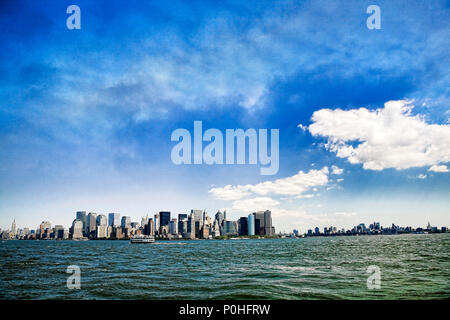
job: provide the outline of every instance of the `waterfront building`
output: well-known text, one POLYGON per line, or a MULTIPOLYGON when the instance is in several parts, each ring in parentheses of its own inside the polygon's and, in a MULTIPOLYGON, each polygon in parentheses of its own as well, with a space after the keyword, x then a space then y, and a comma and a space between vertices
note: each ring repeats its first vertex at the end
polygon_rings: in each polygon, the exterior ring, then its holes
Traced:
POLYGON ((321 234, 320 233, 319 227, 315 227, 315 232, 313 232, 317 235, 321 234))
POLYGON ((57 239, 64 239, 64 226, 60 225, 55 225, 54 230, 54 238, 57 239))
POLYGON ((161 226, 160 229, 161 233, 160 231, 160 235, 168 235, 169 233, 169 224, 167 225, 161 226))
POLYGON ((98 239, 110 238, 108 236, 108 226, 106 225, 98 225, 95 232, 95 237, 98 239))
POLYGON ((249 214, 248 217, 248 232, 247 232, 249 236, 255 235, 255 216, 253 214, 249 214))
POLYGON ((248 217, 241 217, 239 220, 239 235, 248 235, 248 217))
POLYGON ((169 222, 169 234, 170 234, 174 235, 178 233, 178 226, 177 219, 175 218, 170 221, 169 222))
POLYGON ((87 217, 86 234, 88 237, 91 236, 95 236, 95 233, 97 225, 97 213, 93 212, 89 212, 88 216, 87 217))
POLYGON ((203 225, 205 225, 205 224, 209 226, 211 225, 211 218, 207 213, 205 210, 203 213, 203 225))
POLYGON ((272 228, 272 224, 271 211, 267 210, 265 211, 264 212, 264 235, 268 235, 270 236, 274 234, 272 228))
POLYGON ((108 226, 115 227, 119 227, 121 226, 120 215, 119 213, 109 213, 108 216, 108 226))
POLYGON ((224 214, 219 210, 215 215, 215 220, 219 222, 218 223, 219 227, 222 227, 224 219, 224 214))
POLYGON ((131 222, 131 229, 135 230, 139 228, 139 223, 137 222, 131 222))
POLYGON ((10 238, 10 234, 9 230, 3 230, 1 234, 1 238, 4 240, 6 240, 10 238))
POLYGON ((212 229, 212 231, 211 235, 214 237, 219 237, 221 234, 220 226, 219 224, 219 220, 217 219, 215 219, 214 222, 212 229))
POLYGON ((147 223, 146 225, 147 227, 147 234, 153 236, 155 235, 155 226, 154 222, 152 218, 150 218, 147 223))
POLYGON ((83 225, 82 230, 83 234, 85 234, 85 232, 87 224, 87 218, 86 211, 77 211, 76 214, 76 219, 82 221, 83 225))
POLYGON ((187 224, 187 232, 185 238, 191 239, 195 239, 195 221, 194 217, 190 216, 188 219, 187 224))
POLYGON ((203 239, 208 239, 210 234, 210 229, 208 224, 203 224, 201 232, 201 235, 203 239))
POLYGON ((76 219, 75 219, 72 224, 71 230, 70 234, 72 239, 79 239, 83 238, 83 221, 76 219))
POLYGON ((265 228, 264 221, 265 221, 264 216, 264 211, 259 211, 252 214, 255 216, 255 234, 260 235, 264 235, 265 228))
POLYGON ((203 224, 203 214, 202 210, 192 209, 190 215, 191 219, 195 222, 193 222, 194 226, 194 236, 197 238, 201 238, 202 236, 201 232, 203 224))
POLYGON ((14 238, 16 235, 16 224, 15 219, 14 217, 11 227, 11 234, 14 238))
POLYGON ((106 226, 108 225, 107 221, 107 217, 104 215, 101 214, 97 216, 96 222, 97 226, 106 226))
POLYGON ((107 217, 104 215, 98 215, 96 221, 96 226, 95 237, 98 239, 109 238, 108 233, 108 226, 107 217))
POLYGON ((112 231, 111 236, 113 238, 120 239, 124 238, 124 233, 123 235, 122 228, 119 226, 115 227, 112 227, 112 231))
POLYGON ((106 238, 111 238, 113 233, 113 227, 108 225, 106 231, 106 238))
POLYGON ((192 209, 191 212, 191 217, 192 217, 197 221, 202 221, 203 219, 203 214, 202 210, 194 209, 192 209))
POLYGON ((144 226, 148 223, 149 217, 148 219, 148 214, 144 217, 142 217, 141 222, 141 227, 144 228, 146 227, 144 226))
POLYGON ((171 213, 168 211, 161 211, 159 212, 160 220, 160 227, 167 226, 168 226, 169 222, 171 218, 170 219, 171 213))
POLYGON ((121 227, 124 228, 122 229, 131 228, 131 218, 128 216, 123 216, 121 220, 121 227))
MULTIPOLYGON (((30 231, 29 228, 25 227, 23 230, 23 235, 26 236, 30 235, 30 231)), ((0 232, 1 234, 1 230, 0 228, 0 232)))
POLYGON ((178 233, 179 233, 184 236, 187 231, 187 223, 188 215, 186 214, 179 214, 178 217, 178 233))
POLYGON ((154 217, 155 221, 155 234, 158 234, 159 233, 160 223, 160 216, 157 212, 154 217))
POLYGON ((43 239, 47 239, 50 238, 51 228, 51 223, 48 221, 44 221, 40 224, 39 229, 39 238, 43 239))
POLYGON ((224 220, 223 223, 223 235, 229 236, 232 235, 236 235, 237 233, 236 226, 234 221, 230 221, 224 220))

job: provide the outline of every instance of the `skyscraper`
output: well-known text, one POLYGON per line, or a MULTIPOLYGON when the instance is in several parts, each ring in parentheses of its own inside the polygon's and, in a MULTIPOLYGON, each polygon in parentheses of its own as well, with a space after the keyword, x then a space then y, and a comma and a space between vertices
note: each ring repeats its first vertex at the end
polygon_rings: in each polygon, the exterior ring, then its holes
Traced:
POLYGON ((86 236, 95 235, 96 228, 97 224, 97 213, 91 212, 90 212, 87 217, 86 236))
POLYGON ((159 212, 160 220, 160 227, 167 226, 168 226, 170 219, 170 215, 172 214, 168 211, 161 211, 159 212))
POLYGON ((203 214, 202 210, 192 209, 190 214, 190 218, 193 220, 194 232, 196 238, 201 238, 202 236, 201 231, 203 223, 203 214))
POLYGON ((87 223, 87 218, 86 211, 77 211, 76 214, 76 219, 81 221, 83 225, 82 227, 82 231, 84 235, 86 229, 87 223))
POLYGON ((16 234, 16 225, 15 218, 14 218, 11 228, 11 232, 14 237, 16 234))
POLYGON ((255 235, 255 216, 253 214, 249 214, 248 217, 248 235, 255 235))
POLYGON ((224 221, 223 230, 224 228, 223 233, 225 235, 233 235, 237 234, 237 231, 235 227, 235 222, 233 221, 226 221, 226 220, 224 221))
POLYGON ((192 209, 191 212, 191 217, 195 218, 193 219, 197 221, 202 221, 203 215, 203 214, 202 210, 192 209))
POLYGON ((60 225, 55 225, 54 230, 54 238, 57 239, 64 239, 64 226, 60 225))
POLYGON ((272 224, 271 211, 267 210, 264 213, 264 234, 267 235, 271 236, 273 232, 272 228, 272 224))
POLYGON ((189 239, 195 239, 195 220, 193 216, 192 215, 188 218, 187 225, 187 230, 186 235, 185 237, 189 239))
POLYGON ((155 234, 159 234, 160 224, 160 216, 157 212, 154 217, 155 219, 155 234))
POLYGON ((212 236, 215 237, 219 237, 221 234, 219 223, 219 220, 215 219, 212 227, 212 236))
POLYGON ((109 237, 108 234, 107 217, 104 215, 99 215, 98 214, 97 219, 96 238, 99 239, 103 238, 107 238, 109 237))
POLYGON ((186 214, 179 214, 178 217, 178 233, 182 234, 184 237, 184 235, 187 231, 187 224, 186 222, 188 218, 188 215, 186 214))
POLYGON ((51 227, 51 223, 48 221, 42 221, 42 222, 39 227, 39 236, 41 239, 45 239, 50 237, 51 227))
POLYGON ((75 219, 72 224, 71 231, 70 231, 72 239, 78 239, 83 238, 83 223, 81 220, 75 219))
POLYGON ((104 215, 101 214, 97 216, 97 226, 107 226, 107 217, 104 215))
POLYGON ((217 220, 219 226, 222 226, 224 218, 224 214, 219 210, 215 215, 215 220, 217 220))
POLYGON ((128 216, 123 216, 121 220, 121 227, 125 229, 126 228, 131 228, 131 218, 128 216))
POLYGON ((151 217, 149 220, 148 218, 147 227, 147 234, 153 236, 155 235, 155 228, 154 221, 151 217))
POLYGON ((255 234, 259 235, 263 235, 265 234, 264 223, 265 222, 264 215, 264 211, 259 211, 254 213, 253 213, 255 217, 255 234))
POLYGON ((169 233, 174 235, 178 233, 178 226, 177 219, 175 218, 170 221, 169 222, 169 233))
POLYGON ((148 222, 148 214, 144 217, 142 217, 141 222, 141 226, 143 229, 148 222))
POLYGON ((248 217, 241 217, 239 220, 239 235, 248 235, 248 217))
POLYGON ((120 215, 119 213, 109 213, 108 216, 108 226, 115 227, 119 227, 121 226, 120 215))

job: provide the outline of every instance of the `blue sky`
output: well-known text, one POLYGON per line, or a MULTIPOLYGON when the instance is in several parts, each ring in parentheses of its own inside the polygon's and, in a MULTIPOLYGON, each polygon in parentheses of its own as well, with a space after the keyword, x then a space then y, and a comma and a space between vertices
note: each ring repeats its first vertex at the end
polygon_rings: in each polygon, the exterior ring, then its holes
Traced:
POLYGON ((257 2, 225 1, 153 2, 123 1, 1 1, 0 10, 0 227, 8 229, 14 216, 18 225, 35 228, 43 220, 69 226, 77 210, 95 211, 99 213, 118 212, 140 222, 141 216, 163 210, 184 214, 193 208, 206 209, 212 216, 219 208, 228 208, 231 217, 237 218, 254 210, 271 208, 277 230, 306 229, 316 226, 351 227, 359 222, 424 226, 428 221, 437 226, 450 225, 450 174, 447 167, 450 160, 450 97, 449 93, 450 73, 450 3, 446 1, 306 1, 257 2), (275 176, 261 176, 256 165, 174 165, 170 159, 172 131, 178 128, 193 130, 193 120, 202 120, 204 128, 280 129, 280 168, 275 176), (67 30, 66 25, 66 7, 76 3, 81 9, 81 30, 67 30), (381 8, 381 30, 368 30, 366 9, 372 3, 381 8), (268 190, 261 182, 272 184, 268 190), (404 101, 386 105, 387 101, 404 101))

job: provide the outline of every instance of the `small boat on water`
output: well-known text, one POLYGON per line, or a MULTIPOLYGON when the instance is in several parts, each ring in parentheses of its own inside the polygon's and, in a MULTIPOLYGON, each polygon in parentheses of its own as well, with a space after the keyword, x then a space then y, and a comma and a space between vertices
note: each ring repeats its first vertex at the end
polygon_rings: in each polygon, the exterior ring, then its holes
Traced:
POLYGON ((130 239, 130 243, 153 243, 155 242, 155 238, 153 236, 143 235, 135 235, 130 239))

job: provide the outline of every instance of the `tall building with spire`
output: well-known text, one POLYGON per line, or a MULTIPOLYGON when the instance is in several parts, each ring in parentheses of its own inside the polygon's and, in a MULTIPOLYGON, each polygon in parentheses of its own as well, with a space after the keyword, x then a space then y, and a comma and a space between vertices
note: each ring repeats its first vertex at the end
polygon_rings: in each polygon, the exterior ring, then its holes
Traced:
POLYGON ((12 223, 11 229, 11 233, 14 237, 16 234, 16 226, 15 217, 12 223))

